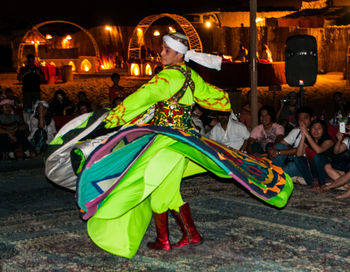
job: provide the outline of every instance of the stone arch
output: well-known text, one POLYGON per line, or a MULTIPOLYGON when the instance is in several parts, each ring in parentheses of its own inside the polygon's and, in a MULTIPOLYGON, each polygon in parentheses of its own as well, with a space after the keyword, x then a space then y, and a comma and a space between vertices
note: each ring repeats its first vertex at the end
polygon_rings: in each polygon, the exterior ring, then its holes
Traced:
POLYGON ((164 14, 152 15, 146 17, 140 21, 134 30, 128 46, 128 59, 141 59, 141 45, 139 41, 137 33, 138 29, 141 29, 143 34, 147 31, 150 26, 157 20, 164 17, 168 17, 172 19, 177 23, 178 23, 181 28, 189 40, 189 50, 195 50, 199 52, 203 50, 201 41, 199 36, 197 32, 191 23, 187 19, 182 16, 174 14, 162 13, 164 14))
POLYGON ((73 22, 62 20, 54 20, 50 21, 47 21, 37 24, 27 31, 23 37, 18 49, 17 59, 17 63, 18 69, 20 65, 20 61, 22 58, 24 46, 28 43, 25 42, 27 37, 33 32, 39 32, 38 29, 39 28, 43 26, 48 24, 59 23, 63 23, 72 25, 78 28, 84 32, 89 38, 93 45, 95 51, 96 57, 99 62, 100 58, 100 55, 99 48, 96 41, 89 31, 77 24, 73 22))

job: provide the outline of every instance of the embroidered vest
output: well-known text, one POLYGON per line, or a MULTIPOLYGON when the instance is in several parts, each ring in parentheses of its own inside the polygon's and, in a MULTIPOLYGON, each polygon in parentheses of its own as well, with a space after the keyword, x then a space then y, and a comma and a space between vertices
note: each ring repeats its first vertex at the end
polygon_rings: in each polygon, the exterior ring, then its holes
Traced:
POLYGON ((186 70, 180 66, 176 65, 167 68, 170 69, 175 69, 181 72, 185 77, 185 81, 183 85, 179 91, 175 93, 172 97, 165 101, 158 102, 155 107, 154 119, 153 124, 159 126, 165 126, 174 128, 178 129, 187 130, 193 128, 193 125, 191 119, 192 105, 188 105, 180 104, 179 101, 185 93, 188 87, 190 87, 191 91, 194 92, 194 83, 191 77, 191 69, 186 66, 186 70))

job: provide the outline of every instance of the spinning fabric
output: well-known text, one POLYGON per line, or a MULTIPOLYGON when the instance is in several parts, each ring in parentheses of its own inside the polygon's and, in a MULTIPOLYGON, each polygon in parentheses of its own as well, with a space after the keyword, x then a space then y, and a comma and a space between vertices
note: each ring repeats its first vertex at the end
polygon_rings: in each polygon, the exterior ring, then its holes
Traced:
POLYGON ((152 213, 149 196, 160 186, 163 181, 171 176, 171 172, 177 162, 175 158, 178 153, 188 159, 188 163, 184 165, 184 176, 190 176, 208 170, 223 178, 233 178, 252 193, 266 202, 277 207, 284 207, 293 189, 293 184, 289 176, 284 173, 279 167, 275 166, 268 160, 252 157, 244 153, 224 147, 213 141, 202 136, 195 132, 186 132, 165 127, 147 125, 145 126, 133 126, 112 135, 107 141, 99 146, 87 160, 80 176, 77 189, 78 203, 81 209, 83 219, 89 219, 88 224, 89 235, 95 243, 104 249, 112 253, 130 258, 135 254, 150 221, 152 213), (167 151, 167 161, 158 156, 162 151, 167 151))

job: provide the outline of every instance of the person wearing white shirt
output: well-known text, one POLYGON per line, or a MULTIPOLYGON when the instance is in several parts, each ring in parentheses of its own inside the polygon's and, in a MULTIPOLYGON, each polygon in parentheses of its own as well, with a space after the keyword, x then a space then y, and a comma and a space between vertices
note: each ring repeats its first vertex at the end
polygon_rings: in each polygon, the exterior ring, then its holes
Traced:
POLYGON ((42 100, 38 100, 35 104, 33 113, 30 117, 28 123, 29 130, 29 134, 28 139, 32 145, 36 148, 38 153, 43 153, 46 147, 53 139, 56 133, 55 123, 48 111, 49 106, 47 102, 42 100))
POLYGON ((207 137, 216 141, 231 148, 238 150, 244 151, 246 147, 248 138, 249 138, 250 134, 247 128, 243 123, 239 122, 231 110, 230 114, 220 112, 218 115, 218 123, 208 132, 207 137))

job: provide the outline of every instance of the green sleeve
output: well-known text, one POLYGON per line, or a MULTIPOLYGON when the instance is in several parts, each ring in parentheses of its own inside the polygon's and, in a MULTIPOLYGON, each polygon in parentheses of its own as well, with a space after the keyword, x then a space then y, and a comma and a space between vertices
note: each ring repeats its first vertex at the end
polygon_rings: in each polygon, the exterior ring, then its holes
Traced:
POLYGON ((229 98, 228 93, 221 89, 206 82, 195 72, 193 72, 193 79, 195 83, 195 87, 194 98, 197 103, 203 107, 207 109, 218 111, 231 111, 231 106, 229 98))
POLYGON ((130 121, 145 111, 153 105, 160 101, 166 100, 172 96, 182 85, 184 81, 184 77, 178 71, 171 69, 165 69, 152 78, 150 81, 143 85, 134 93, 125 98, 123 102, 115 108, 111 110, 105 120, 106 123, 105 128, 111 128, 116 127, 124 124, 130 121))

